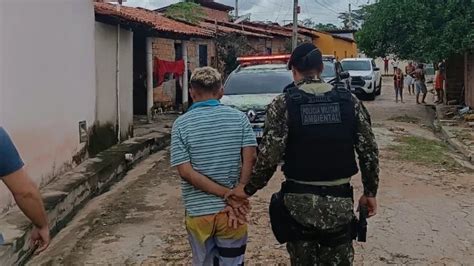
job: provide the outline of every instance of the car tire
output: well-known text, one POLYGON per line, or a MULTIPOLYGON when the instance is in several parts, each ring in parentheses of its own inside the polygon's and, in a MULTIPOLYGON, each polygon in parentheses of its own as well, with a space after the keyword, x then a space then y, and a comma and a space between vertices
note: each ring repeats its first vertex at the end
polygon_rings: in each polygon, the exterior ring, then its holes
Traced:
POLYGON ((381 95, 382 85, 382 79, 380 79, 378 89, 376 92, 377 97, 378 96, 381 95))
POLYGON ((375 91, 372 93, 368 94, 366 98, 367 98, 368 101, 374 101, 376 96, 376 91, 375 91))

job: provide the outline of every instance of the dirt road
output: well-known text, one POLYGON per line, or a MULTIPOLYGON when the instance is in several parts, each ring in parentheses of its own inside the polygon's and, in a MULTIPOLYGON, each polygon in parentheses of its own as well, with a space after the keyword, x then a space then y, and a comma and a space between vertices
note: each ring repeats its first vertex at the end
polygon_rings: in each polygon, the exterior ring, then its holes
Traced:
MULTIPOLYGON (((406 95, 406 104, 396 104, 393 100, 393 92, 390 87, 384 86, 383 94, 374 101, 365 103, 373 118, 373 125, 381 152, 381 179, 378 197, 379 203, 379 213, 369 221, 368 243, 356 244, 356 265, 413 264, 457 265, 474 263, 474 175, 452 163, 452 156, 457 156, 433 134, 431 128, 432 114, 427 107, 414 104, 414 97, 406 95)), ((32 265, 45 264, 50 265, 63 264, 70 265, 97 264, 120 265, 181 265, 190 263, 190 252, 183 223, 184 211, 180 201, 179 178, 169 165, 167 153, 159 153, 152 156, 130 172, 126 178, 107 193, 95 199, 78 214, 67 228, 55 238, 50 249, 45 253, 31 261, 32 265)), ((247 265, 289 265, 285 247, 277 244, 271 233, 267 211, 268 202, 272 193, 278 190, 283 175, 278 171, 268 186, 252 199, 253 208, 250 223, 250 239, 247 255, 247 265)), ((361 190, 360 177, 358 176, 352 180, 359 196, 361 190)))

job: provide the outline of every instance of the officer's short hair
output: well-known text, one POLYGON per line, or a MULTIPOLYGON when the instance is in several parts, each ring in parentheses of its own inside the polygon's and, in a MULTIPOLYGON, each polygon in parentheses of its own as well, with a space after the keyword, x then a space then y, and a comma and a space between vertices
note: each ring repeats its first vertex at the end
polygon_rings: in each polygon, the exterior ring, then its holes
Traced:
POLYGON ((219 90, 222 86, 222 77, 220 73, 215 69, 211 67, 201 67, 203 68, 198 68, 194 70, 191 77, 191 81, 190 81, 192 89, 194 89, 206 92, 215 92, 219 90))
POLYGON ((289 70, 293 68, 302 73, 305 74, 307 73, 310 74, 316 71, 322 71, 323 60, 321 51, 313 44, 309 43, 304 43, 295 48, 292 54, 288 63, 289 70))

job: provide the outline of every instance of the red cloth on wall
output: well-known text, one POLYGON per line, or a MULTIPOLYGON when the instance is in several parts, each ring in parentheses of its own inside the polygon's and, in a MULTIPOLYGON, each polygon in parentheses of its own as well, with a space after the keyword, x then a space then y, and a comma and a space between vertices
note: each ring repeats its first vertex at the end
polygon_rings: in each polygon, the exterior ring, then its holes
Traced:
POLYGON ((176 77, 182 76, 184 73, 184 60, 173 61, 169 61, 161 60, 155 57, 154 68, 154 78, 156 79, 158 87, 160 85, 164 82, 165 75, 168 73, 172 73, 176 77))

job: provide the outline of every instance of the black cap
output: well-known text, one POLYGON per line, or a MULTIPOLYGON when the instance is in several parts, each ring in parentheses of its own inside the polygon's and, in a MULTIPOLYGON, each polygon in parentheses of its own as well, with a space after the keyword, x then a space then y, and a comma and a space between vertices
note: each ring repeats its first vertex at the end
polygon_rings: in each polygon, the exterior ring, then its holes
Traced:
POLYGON ((310 43, 304 43, 295 48, 291 55, 290 59, 288 63, 288 68, 291 69, 294 67, 299 71, 308 71, 320 68, 323 63, 322 53, 314 44, 310 43))

